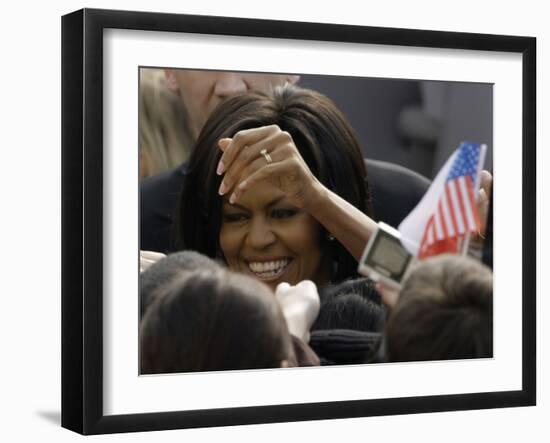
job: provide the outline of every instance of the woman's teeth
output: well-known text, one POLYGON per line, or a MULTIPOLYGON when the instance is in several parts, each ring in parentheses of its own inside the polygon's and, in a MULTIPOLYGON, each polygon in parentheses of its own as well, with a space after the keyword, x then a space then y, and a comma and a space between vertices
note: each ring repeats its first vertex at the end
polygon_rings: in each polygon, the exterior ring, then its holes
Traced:
POLYGON ((264 278, 268 278, 276 275, 286 268, 290 261, 289 259, 284 259, 282 260, 271 261, 265 262, 249 262, 248 264, 251 271, 259 276, 264 278))

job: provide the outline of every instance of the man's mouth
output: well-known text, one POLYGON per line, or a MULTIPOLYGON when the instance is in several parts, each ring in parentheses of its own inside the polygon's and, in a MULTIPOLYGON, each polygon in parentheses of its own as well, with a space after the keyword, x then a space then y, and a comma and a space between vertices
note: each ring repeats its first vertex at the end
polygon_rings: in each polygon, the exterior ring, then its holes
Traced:
POLYGON ((249 269, 258 279, 265 280, 274 280, 280 277, 284 272, 292 260, 289 258, 285 258, 283 259, 274 260, 266 261, 251 261, 247 262, 249 269))

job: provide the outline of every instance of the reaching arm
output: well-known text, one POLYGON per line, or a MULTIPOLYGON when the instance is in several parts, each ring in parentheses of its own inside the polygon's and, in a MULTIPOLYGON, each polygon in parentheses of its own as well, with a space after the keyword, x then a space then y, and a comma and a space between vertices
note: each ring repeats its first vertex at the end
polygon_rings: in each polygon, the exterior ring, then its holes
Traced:
POLYGON ((329 232, 344 246, 353 257, 359 260, 370 237, 374 233, 377 228, 376 222, 342 198, 322 185, 323 184, 317 182, 313 196, 308 200, 309 202, 304 209, 320 222, 325 228, 329 232))
POLYGON ((225 174, 219 191, 220 195, 228 194, 230 203, 236 203, 242 195, 258 181, 267 180, 284 192, 289 203, 308 212, 358 260, 368 240, 376 228, 376 223, 365 214, 324 186, 312 173, 298 151, 291 136, 275 125, 240 131, 231 139, 226 138, 219 141, 219 146, 223 153, 217 170, 218 174, 225 174))

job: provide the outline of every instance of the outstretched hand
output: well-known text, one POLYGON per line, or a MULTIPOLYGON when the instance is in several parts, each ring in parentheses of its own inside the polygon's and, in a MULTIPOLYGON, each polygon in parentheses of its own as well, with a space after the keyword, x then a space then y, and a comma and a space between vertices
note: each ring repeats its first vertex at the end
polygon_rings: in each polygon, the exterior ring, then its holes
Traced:
POLYGON ((223 153, 217 168, 218 175, 225 174, 219 190, 220 195, 230 195, 230 203, 236 203, 243 193, 259 181, 267 180, 282 191, 290 203, 300 208, 304 208, 311 199, 319 182, 312 173, 298 151, 293 139, 289 133, 280 129, 276 124, 262 127, 239 131, 234 137, 221 139, 218 144, 223 153))
POLYGON ((281 308, 287 324, 290 333, 308 344, 310 336, 309 332, 311 327, 319 314, 320 306, 320 301, 316 285, 312 281, 304 280, 293 286, 287 283, 281 283, 276 287, 275 296, 281 308))

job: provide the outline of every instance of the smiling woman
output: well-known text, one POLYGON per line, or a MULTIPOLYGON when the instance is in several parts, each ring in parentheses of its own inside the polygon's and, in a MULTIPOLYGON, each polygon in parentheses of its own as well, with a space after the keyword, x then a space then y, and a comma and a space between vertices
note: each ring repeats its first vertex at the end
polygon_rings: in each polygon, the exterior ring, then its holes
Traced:
POLYGON ((215 109, 203 127, 191 157, 185 187, 181 195, 178 225, 181 246, 225 261, 230 269, 252 275, 273 287, 282 282, 294 284, 307 278, 320 285, 356 276, 357 260, 375 224, 370 218, 370 194, 363 157, 353 129, 331 100, 317 92, 288 85, 275 89, 271 95, 252 93, 230 98, 215 109))
POLYGON ((320 247, 322 239, 320 226, 313 217, 288 202, 281 190, 266 181, 257 183, 249 192, 245 193, 239 203, 231 204, 225 197, 222 212, 222 221, 220 233, 220 246, 228 265, 232 269, 252 275, 275 288, 277 284, 284 281, 294 285, 307 278, 319 284, 327 282, 330 275, 330 262, 324 258, 320 247))

